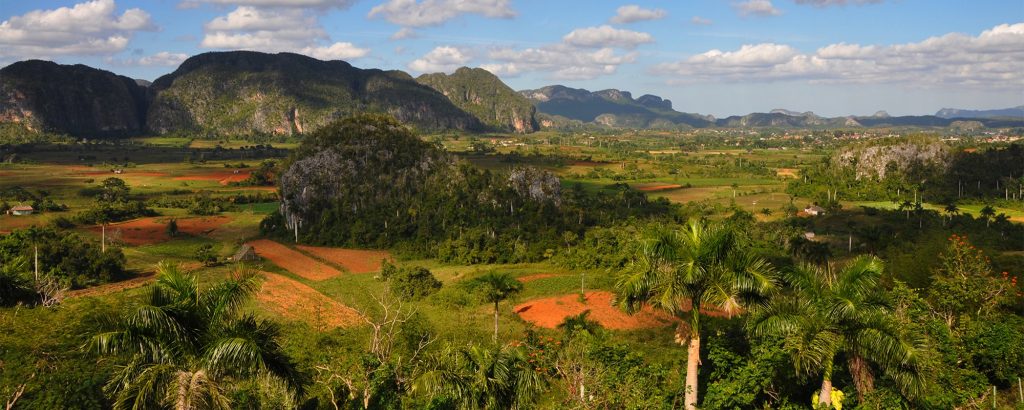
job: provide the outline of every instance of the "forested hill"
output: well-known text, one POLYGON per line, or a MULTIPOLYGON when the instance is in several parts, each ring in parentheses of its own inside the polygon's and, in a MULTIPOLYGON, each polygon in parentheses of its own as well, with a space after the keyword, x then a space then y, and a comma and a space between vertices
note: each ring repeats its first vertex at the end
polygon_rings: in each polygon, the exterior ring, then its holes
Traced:
POLYGON ((52 132, 94 137, 134 135, 143 132, 146 108, 148 101, 147 90, 132 79, 109 72, 82 65, 60 65, 52 62, 36 60, 28 60, 12 64, 0 70, 0 123, 13 123, 30 132, 52 132))
POLYGON ((629 128, 669 128, 678 126, 705 127, 713 125, 713 119, 694 114, 682 113, 674 110, 670 101, 651 95, 643 95, 635 100, 629 92, 612 89, 593 92, 583 89, 576 89, 558 85, 554 85, 532 90, 523 90, 519 93, 534 102, 540 112, 549 115, 546 122, 547 126, 556 126, 568 120, 596 123, 609 126, 629 128))
POLYGON ((493 74, 481 68, 462 67, 450 75, 442 73, 425 74, 415 79, 420 83, 428 86, 442 93, 458 107, 474 115, 487 125, 499 130, 527 133, 540 129, 535 116, 536 110, 532 103, 509 87, 493 74))
POLYGON ((477 118, 457 107, 442 94, 417 82, 405 72, 357 68, 343 61, 322 61, 301 55, 288 53, 270 54, 242 51, 201 54, 188 59, 174 72, 157 79, 151 87, 157 94, 147 116, 148 129, 157 133, 168 133, 181 130, 233 134, 262 133, 285 134, 301 133, 316 129, 336 119, 363 112, 388 113, 404 123, 424 129, 453 129, 469 131, 481 130, 483 126, 477 118))

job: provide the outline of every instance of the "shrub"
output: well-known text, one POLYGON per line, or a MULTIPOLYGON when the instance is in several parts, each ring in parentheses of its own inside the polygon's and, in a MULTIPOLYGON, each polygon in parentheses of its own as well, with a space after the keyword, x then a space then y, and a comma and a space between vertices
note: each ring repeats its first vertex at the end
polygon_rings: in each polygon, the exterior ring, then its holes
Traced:
POLYGON ((417 266, 407 267, 398 267, 385 260, 381 274, 381 279, 390 283, 390 291, 395 295, 405 300, 417 300, 435 293, 442 287, 442 283, 434 277, 432 273, 425 268, 417 266))
POLYGON ((214 266, 217 262, 217 256, 211 244, 205 244, 196 249, 194 254, 194 258, 205 266, 214 266))

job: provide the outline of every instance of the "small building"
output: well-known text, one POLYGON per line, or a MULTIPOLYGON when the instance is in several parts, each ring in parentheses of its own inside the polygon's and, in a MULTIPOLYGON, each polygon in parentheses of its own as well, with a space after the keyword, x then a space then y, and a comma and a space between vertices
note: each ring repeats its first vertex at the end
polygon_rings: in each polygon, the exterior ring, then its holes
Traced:
POLYGON ((815 205, 810 205, 803 210, 803 212, 807 214, 807 215, 814 216, 824 215, 825 211, 825 209, 819 206, 815 205))
POLYGON ((34 213, 34 209, 32 206, 24 205, 19 205, 11 208, 8 212, 10 215, 17 216, 23 216, 30 215, 34 213))
POLYGON ((251 245, 247 244, 243 244, 235 254, 231 260, 235 262, 255 262, 260 260, 259 256, 256 253, 255 248, 251 245))

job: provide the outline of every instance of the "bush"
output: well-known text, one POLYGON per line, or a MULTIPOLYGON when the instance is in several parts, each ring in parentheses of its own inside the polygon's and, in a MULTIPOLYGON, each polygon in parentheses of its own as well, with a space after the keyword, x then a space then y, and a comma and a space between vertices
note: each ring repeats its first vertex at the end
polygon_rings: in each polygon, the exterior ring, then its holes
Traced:
POLYGON ((442 287, 442 283, 434 277, 432 273, 425 268, 417 266, 400 268, 392 264, 385 260, 381 274, 381 279, 389 283, 391 292, 404 300, 417 300, 435 293, 442 287))
POLYGON ((217 256, 211 244, 205 244, 196 249, 194 254, 194 258, 199 262, 208 267, 216 265, 217 261, 217 256))

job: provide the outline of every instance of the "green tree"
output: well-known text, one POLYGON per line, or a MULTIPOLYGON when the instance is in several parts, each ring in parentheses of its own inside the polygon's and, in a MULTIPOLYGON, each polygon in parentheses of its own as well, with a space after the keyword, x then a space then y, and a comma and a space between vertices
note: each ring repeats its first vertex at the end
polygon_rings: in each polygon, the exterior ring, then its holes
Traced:
POLYGON ((731 314, 738 314, 744 307, 751 308, 765 301, 765 295, 775 290, 777 286, 775 273, 766 261, 745 250, 737 234, 731 229, 722 225, 712 226, 698 220, 692 220, 680 230, 654 229, 642 246, 632 265, 617 282, 616 287, 623 307, 629 312, 635 312, 646 304, 684 319, 676 339, 688 344, 685 402, 686 409, 695 409, 698 401, 698 372, 700 360, 701 321, 701 308, 715 308, 731 314), (690 304, 689 311, 684 310, 690 304))
POLYGON ((178 235, 179 231, 178 225, 176 219, 172 218, 167 224, 165 229, 166 233, 170 237, 175 237, 178 235))
POLYGON ((848 367, 856 385, 859 401, 863 401, 864 395, 873 389, 874 377, 869 363, 878 364, 906 396, 913 396, 923 391, 924 377, 917 362, 917 350, 912 340, 902 334, 897 321, 879 289, 884 264, 875 257, 861 256, 840 267, 832 268, 801 264, 785 274, 785 278, 792 288, 773 297, 765 309, 753 313, 749 323, 752 333, 758 336, 771 335, 784 337, 785 347, 791 354, 798 372, 822 377, 821 390, 816 403, 832 407, 832 382, 835 360, 841 353, 847 355, 848 367))
POLYGON ((995 208, 990 205, 987 205, 980 210, 980 216, 985 219, 986 223, 986 227, 990 226, 991 221, 996 214, 995 208))
POLYGON ((156 284, 143 304, 117 318, 104 322, 100 330, 89 339, 87 348, 99 355, 116 357, 120 365, 105 387, 105 391, 112 397, 114 409, 145 408, 230 408, 231 404, 225 392, 234 383, 269 378, 285 383, 292 391, 300 390, 301 382, 296 368, 279 343, 281 332, 273 322, 256 319, 253 315, 240 314, 239 310, 259 288, 259 280, 254 270, 240 265, 230 279, 201 290, 196 276, 182 273, 179 267, 161 261, 157 266, 158 276, 156 284))
POLYGON ((496 346, 489 348, 471 346, 463 349, 445 349, 435 356, 429 370, 420 375, 417 380, 417 386, 430 393, 453 401, 458 409, 496 409, 523 408, 529 405, 544 388, 544 377, 528 363, 522 348, 507 346, 496 346))
POLYGON ((194 257, 197 261, 208 267, 217 264, 217 256, 214 250, 213 245, 209 244, 204 244, 197 248, 195 252, 194 257))
POLYGON ((500 302, 514 297, 523 290, 523 284, 508 273, 500 273, 492 272, 473 280, 472 285, 478 291, 485 302, 493 303, 494 307, 494 341, 497 342, 499 326, 499 312, 498 307, 500 302))

